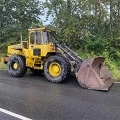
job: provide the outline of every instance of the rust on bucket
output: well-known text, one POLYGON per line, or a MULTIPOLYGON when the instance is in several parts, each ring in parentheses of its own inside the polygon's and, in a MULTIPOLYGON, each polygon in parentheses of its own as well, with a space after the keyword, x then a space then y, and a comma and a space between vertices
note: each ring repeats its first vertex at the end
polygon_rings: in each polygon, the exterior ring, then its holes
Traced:
POLYGON ((114 81, 113 78, 112 74, 111 74, 103 64, 103 63, 105 59, 104 57, 95 57, 97 58, 92 58, 84 60, 83 63, 82 63, 80 68, 76 74, 76 77, 78 81, 82 88, 83 87, 88 89, 101 90, 108 90, 114 81))

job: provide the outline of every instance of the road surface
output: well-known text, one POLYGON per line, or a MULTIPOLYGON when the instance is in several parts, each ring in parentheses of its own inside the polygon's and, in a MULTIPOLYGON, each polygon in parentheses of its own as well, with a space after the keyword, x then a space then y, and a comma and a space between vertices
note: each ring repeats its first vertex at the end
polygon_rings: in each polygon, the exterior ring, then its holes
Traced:
POLYGON ((52 83, 46 80, 44 76, 45 75, 38 76, 32 75, 29 71, 24 77, 20 78, 16 78, 9 76, 6 70, 0 70, 0 120, 18 120, 22 119, 27 120, 60 120, 120 120, 120 84, 114 84, 108 92, 96 91, 84 89, 80 87, 77 81, 73 78, 69 78, 66 82, 62 84, 58 84, 52 83))

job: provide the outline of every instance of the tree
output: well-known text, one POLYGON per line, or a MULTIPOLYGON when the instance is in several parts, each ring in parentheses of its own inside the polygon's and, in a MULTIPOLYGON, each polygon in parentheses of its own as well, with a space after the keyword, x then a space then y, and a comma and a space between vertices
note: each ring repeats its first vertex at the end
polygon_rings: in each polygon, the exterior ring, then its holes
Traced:
POLYGON ((18 41, 20 38, 20 34, 23 33, 23 34, 26 38, 27 29, 31 27, 32 23, 36 23, 36 24, 40 22, 40 20, 39 16, 42 15, 41 11, 40 11, 39 0, 19 0, 21 1, 13 0, 0 0, 0 42, 4 42, 10 40, 10 39, 13 40, 18 41))

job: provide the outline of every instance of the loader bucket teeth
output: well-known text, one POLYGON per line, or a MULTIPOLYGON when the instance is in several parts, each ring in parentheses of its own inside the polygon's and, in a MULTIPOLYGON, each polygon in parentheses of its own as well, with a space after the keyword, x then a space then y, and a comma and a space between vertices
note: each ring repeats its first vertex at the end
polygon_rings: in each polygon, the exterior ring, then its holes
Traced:
POLYGON ((114 81, 113 78, 112 74, 111 74, 103 64, 103 63, 105 59, 104 57, 95 57, 97 58, 92 58, 84 60, 82 63, 80 68, 76 74, 76 77, 78 81, 82 88, 83 87, 88 89, 99 90, 108 90, 114 81))

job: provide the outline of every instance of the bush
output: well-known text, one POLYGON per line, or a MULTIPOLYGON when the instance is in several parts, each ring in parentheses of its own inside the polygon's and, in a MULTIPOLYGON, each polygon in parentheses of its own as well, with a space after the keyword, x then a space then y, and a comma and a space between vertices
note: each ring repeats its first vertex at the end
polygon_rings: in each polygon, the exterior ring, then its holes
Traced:
POLYGON ((83 60, 86 59, 99 56, 105 57, 105 62, 104 63, 105 65, 111 73, 113 75, 114 79, 120 79, 120 73, 119 75, 120 71, 120 62, 119 64, 120 59, 114 60, 116 59, 110 58, 110 57, 108 52, 106 51, 105 51, 100 55, 97 54, 97 55, 93 52, 87 52, 89 51, 85 52, 84 50, 84 52, 80 49, 78 50, 76 50, 76 51, 81 58, 83 58, 83 60))

